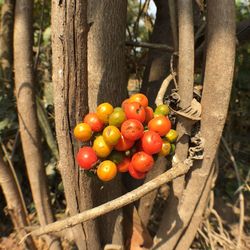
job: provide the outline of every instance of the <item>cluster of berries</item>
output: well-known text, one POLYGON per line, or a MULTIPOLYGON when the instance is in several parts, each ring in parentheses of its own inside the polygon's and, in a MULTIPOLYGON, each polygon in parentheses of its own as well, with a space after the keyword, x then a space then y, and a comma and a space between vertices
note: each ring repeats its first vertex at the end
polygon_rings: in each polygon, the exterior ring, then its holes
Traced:
POLYGON ((122 173, 127 172, 135 179, 143 179, 154 164, 154 156, 166 156, 174 152, 175 147, 174 143, 178 136, 176 131, 171 128, 171 123, 168 117, 169 111, 168 105, 164 104, 157 106, 155 110, 148 106, 148 98, 144 95, 140 93, 132 95, 129 99, 124 100, 121 106, 115 108, 109 103, 103 103, 98 106, 96 112, 87 114, 84 118, 82 123, 77 124, 74 130, 74 134, 75 138, 88 145, 80 148, 77 155, 77 162, 80 168, 97 175, 100 180, 105 181, 110 181, 116 176, 118 171, 122 173))

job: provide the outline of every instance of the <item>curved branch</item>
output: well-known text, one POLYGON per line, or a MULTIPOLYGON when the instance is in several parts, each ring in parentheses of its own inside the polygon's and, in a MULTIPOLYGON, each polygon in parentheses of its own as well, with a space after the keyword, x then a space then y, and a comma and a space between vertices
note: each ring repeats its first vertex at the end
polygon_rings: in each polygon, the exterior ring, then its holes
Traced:
POLYGON ((139 199, 150 192, 164 184, 171 181, 177 177, 186 174, 190 168, 189 164, 182 163, 178 163, 175 167, 169 170, 143 185, 136 189, 120 197, 89 210, 83 212, 63 220, 52 223, 49 225, 41 227, 29 233, 27 236, 31 234, 31 235, 38 236, 54 232, 57 232, 69 227, 71 227, 81 223, 98 217, 114 210, 118 209, 131 203, 139 199))
POLYGON ((155 101, 156 106, 158 106, 162 104, 163 104, 163 99, 169 85, 171 81, 176 75, 176 73, 172 73, 174 74, 170 74, 167 78, 166 77, 162 84, 160 88, 156 98, 155 101))
MULTIPOLYGON (((206 62, 205 69, 204 86, 201 103, 203 110, 201 117, 201 136, 205 139, 204 156, 203 161, 196 164, 185 189, 182 198, 181 203, 178 207, 178 212, 171 219, 168 224, 165 222, 157 233, 158 243, 155 249, 176 249, 176 246, 182 238, 183 234, 190 227, 194 230, 198 230, 196 226, 189 224, 194 214, 195 208, 199 206, 200 202, 201 196, 205 194, 205 189, 220 140, 226 117, 229 103, 233 77, 235 56, 235 12, 234 1, 222 0, 220 1, 212 0, 208 2, 208 11, 207 41, 206 62), (171 227, 175 221, 175 227, 171 227)), ((188 236, 191 243, 193 239, 191 235, 185 235, 187 240, 188 236)), ((166 220, 169 216, 168 212, 165 215, 166 220)))

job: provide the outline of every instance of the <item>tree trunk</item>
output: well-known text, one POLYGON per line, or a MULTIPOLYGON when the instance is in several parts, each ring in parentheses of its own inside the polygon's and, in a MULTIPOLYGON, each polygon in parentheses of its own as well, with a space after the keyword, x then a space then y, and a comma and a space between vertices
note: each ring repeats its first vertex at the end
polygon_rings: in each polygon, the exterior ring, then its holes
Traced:
MULTIPOLYGON (((60 5, 60 1, 52 0, 52 30, 53 82, 54 90, 55 112, 56 131, 60 158, 58 165, 63 181, 67 205, 70 215, 76 214, 89 208, 93 207, 91 191, 91 180, 84 172, 80 171, 78 166, 75 161, 75 157, 79 146, 73 137, 72 132, 76 124, 82 120, 84 115, 88 112, 88 97, 87 74, 87 36, 88 32, 87 15, 87 1, 63 1, 60 5)), ((90 221, 83 224, 80 224, 72 228, 75 241, 79 249, 91 249, 96 250, 100 249, 99 233, 95 221, 90 221)))
MULTIPOLYGON (((147 95, 151 107, 155 105, 155 99, 161 85, 163 81, 169 73, 171 53, 155 49, 150 49, 148 53, 148 60, 146 68, 144 74, 141 92, 147 95)), ((173 40, 171 33, 170 19, 169 14, 169 5, 167 0, 154 0, 157 7, 157 11, 155 23, 154 28, 151 39, 151 42, 154 43, 166 44, 171 45, 173 40)), ((138 210, 139 215, 144 225, 147 225, 150 217, 155 198, 157 194, 158 190, 156 190, 140 199, 138 210)), ((167 163, 165 158, 159 157, 154 166, 153 170, 149 172, 144 182, 146 182, 163 173, 166 169, 166 165, 167 163)))
MULTIPOLYGON (((178 16, 179 38, 179 46, 178 53, 179 51, 178 70, 178 93, 181 99, 180 106, 182 109, 186 108, 190 105, 193 98, 194 67, 194 41, 193 18, 193 13, 192 0, 178 0, 178 16)), ((175 156, 179 161, 183 161, 188 157, 189 140, 192 126, 192 122, 184 118, 178 117, 177 130, 179 135, 178 142, 176 146, 175 156)), ((168 219, 171 220, 172 217, 176 217, 178 212, 178 208, 183 192, 185 184, 185 176, 181 176, 174 180, 166 206, 165 211, 168 215, 168 219)))
MULTIPOLYGON (((125 53, 125 42, 126 14, 127 2, 118 0, 107 0, 105 1, 91 0, 89 2, 89 22, 93 23, 90 29, 88 43, 88 47, 89 51, 88 56, 89 88, 89 103, 90 111, 95 111, 96 106, 103 102, 109 102, 114 106, 120 106, 122 101, 127 97, 127 83, 126 76, 125 53)), ((100 221, 100 226, 103 244, 111 243, 121 245, 123 245, 123 233, 122 222, 123 218, 122 209, 120 209, 102 217, 100 221)), ((103 188, 101 189, 96 186, 96 196, 100 200, 96 200, 96 204, 103 203, 121 195, 121 183, 119 178, 117 178, 109 183, 103 184, 103 188)))
MULTIPOLYGON (((20 132, 23 150, 31 188, 34 201, 40 224, 44 225, 54 221, 49 196, 49 192, 45 172, 41 151, 41 144, 39 134, 39 130, 36 112, 34 95, 35 90, 33 74, 33 53, 32 48, 33 42, 32 21, 33 1, 29 0, 20 0, 16 2, 15 11, 14 34, 14 59, 15 79, 16 95, 20 132)), ((50 237, 47 237, 47 244, 53 249, 60 249, 59 241, 54 240, 50 237)))
MULTIPOLYGON (((181 99, 180 104, 180 108, 184 109, 191 105, 191 102, 193 98, 194 67, 194 39, 193 16, 193 11, 192 0, 178 0, 178 16, 179 38, 179 45, 178 76, 178 93, 181 99)), ((188 154, 189 142, 189 137, 191 132, 192 122, 184 118, 179 117, 177 125, 177 131, 179 135, 178 140, 176 147, 175 156, 178 160, 183 161, 187 158, 188 154)), ((173 191, 176 198, 180 198, 184 189, 185 182, 185 178, 186 177, 182 176, 173 181, 173 191)))
MULTIPOLYGON (((18 239, 21 240, 26 234, 24 227, 29 225, 29 223, 27 219, 27 214, 26 214, 24 205, 21 198, 22 193, 21 195, 19 192, 16 181, 13 175, 13 172, 11 171, 9 166, 3 161, 2 156, 0 156, 0 184, 3 190, 7 204, 8 212, 10 215, 16 231, 18 235, 18 239)), ((23 245, 29 249, 36 249, 35 245, 31 236, 29 236, 26 240, 23 245)))
MULTIPOLYGON (((182 242, 182 237, 194 237, 193 233, 188 235, 183 232, 193 231, 188 228, 194 225, 189 224, 194 215, 198 215, 196 209, 201 206, 202 196, 206 196, 206 192, 210 192, 211 187, 207 188, 209 184, 209 177, 212 170, 213 163, 220 140, 227 113, 233 77, 235 54, 235 9, 233 0, 229 1, 224 0, 220 1, 213 0, 208 1, 207 33, 206 43, 207 45, 204 81, 204 88, 201 101, 202 107, 201 134, 205 141, 204 156, 204 160, 195 162, 192 173, 183 194, 182 202, 178 207, 178 214, 170 219, 167 210, 163 217, 162 223, 157 235, 155 249, 184 249, 182 248, 176 248, 177 244, 182 242), (175 223, 174 227, 170 226, 175 223)), ((189 239, 185 249, 187 250, 193 239, 189 239)), ((192 230, 197 230, 198 222, 192 230)), ((203 219, 200 216, 199 220, 203 219)))

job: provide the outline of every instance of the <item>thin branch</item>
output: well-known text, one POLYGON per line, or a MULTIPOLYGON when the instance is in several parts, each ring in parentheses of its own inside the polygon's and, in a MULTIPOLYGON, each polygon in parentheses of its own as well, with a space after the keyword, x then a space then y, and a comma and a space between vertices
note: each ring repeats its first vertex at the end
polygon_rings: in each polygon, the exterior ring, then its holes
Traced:
POLYGON ((157 106, 161 104, 163 104, 163 99, 166 91, 171 81, 172 80, 173 80, 176 75, 176 73, 172 73, 174 74, 170 74, 163 82, 158 92, 155 102, 156 106, 157 106))
POLYGON ((223 224, 220 217, 215 209, 212 209, 211 211, 211 215, 212 213, 216 219, 218 223, 219 229, 220 234, 223 235, 224 235, 224 229, 223 224))
MULTIPOLYGON (((128 33, 129 38, 132 42, 133 37, 132 39, 132 35, 128 25, 126 25, 126 29, 128 33)), ((135 46, 132 46, 132 49, 134 53, 134 57, 136 58, 136 54, 137 54, 135 46)))
POLYGON ((126 46, 130 46, 141 47, 145 48, 158 49, 167 51, 172 52, 174 51, 174 48, 168 45, 164 44, 152 43, 144 42, 140 42, 126 41, 125 44, 126 46))
POLYGON ((62 230, 76 225, 98 217, 114 210, 118 209, 131 203, 141 198, 141 197, 158 188, 162 185, 166 183, 171 181, 179 176, 187 173, 190 168, 190 164, 186 164, 180 162, 174 167, 150 181, 136 189, 130 192, 126 193, 126 194, 111 201, 103 204, 94 208, 83 212, 63 220, 55 222, 32 231, 26 236, 33 235, 38 236, 54 232, 57 232, 62 230))
POLYGON ((239 172, 237 163, 235 160, 235 158, 224 137, 221 137, 222 142, 229 156, 234 168, 236 174, 236 178, 238 183, 239 189, 239 193, 240 211, 239 228, 239 233, 237 243, 237 248, 235 249, 240 249, 241 247, 241 241, 244 224, 244 216, 245 212, 244 205, 244 198, 241 187, 241 181, 239 172))
POLYGON ((195 34, 195 44, 197 41, 199 37, 200 39, 200 37, 204 32, 206 26, 206 22, 204 20, 199 27, 195 34))
POLYGON ((139 6, 139 10, 138 15, 133 27, 135 37, 137 38, 138 34, 139 26, 139 22, 141 17, 144 12, 146 12, 149 5, 149 1, 151 0, 146 0, 143 5, 141 9, 141 0, 139 6))
POLYGON ((199 233, 204 240, 206 245, 207 245, 208 248, 209 245, 209 240, 205 234, 204 234, 200 228, 198 228, 197 232, 199 233))
POLYGON ((210 243, 211 250, 215 250, 215 247, 214 242, 212 238, 212 236, 210 224, 208 218, 205 223, 206 223, 207 230, 209 239, 209 243, 210 243))
POLYGON ((226 236, 221 235, 218 233, 214 231, 213 231, 211 236, 216 240, 221 243, 222 240, 226 245, 227 243, 227 247, 230 247, 226 249, 235 249, 236 245, 230 240, 225 237, 226 236))

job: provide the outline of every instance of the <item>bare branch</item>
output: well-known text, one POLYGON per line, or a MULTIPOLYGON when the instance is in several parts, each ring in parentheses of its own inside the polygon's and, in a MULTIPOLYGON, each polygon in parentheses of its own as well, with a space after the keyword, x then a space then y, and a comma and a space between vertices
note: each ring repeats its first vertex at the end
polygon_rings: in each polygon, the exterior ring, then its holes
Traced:
POLYGON ((30 235, 38 236, 54 232, 57 232, 69 227, 71 227, 83 222, 96 218, 107 213, 120 208, 129 204, 139 199, 150 192, 164 184, 171 181, 177 177, 183 175, 188 172, 191 166, 187 163, 183 163, 179 162, 176 166, 136 189, 120 197, 89 210, 83 212, 68 218, 64 220, 58 221, 49 225, 39 228, 31 232, 26 236, 30 235))
POLYGON ((144 42, 140 42, 126 41, 125 45, 128 46, 143 47, 145 48, 158 49, 167 51, 172 52, 174 51, 174 48, 168 45, 164 44, 152 43, 144 42))

